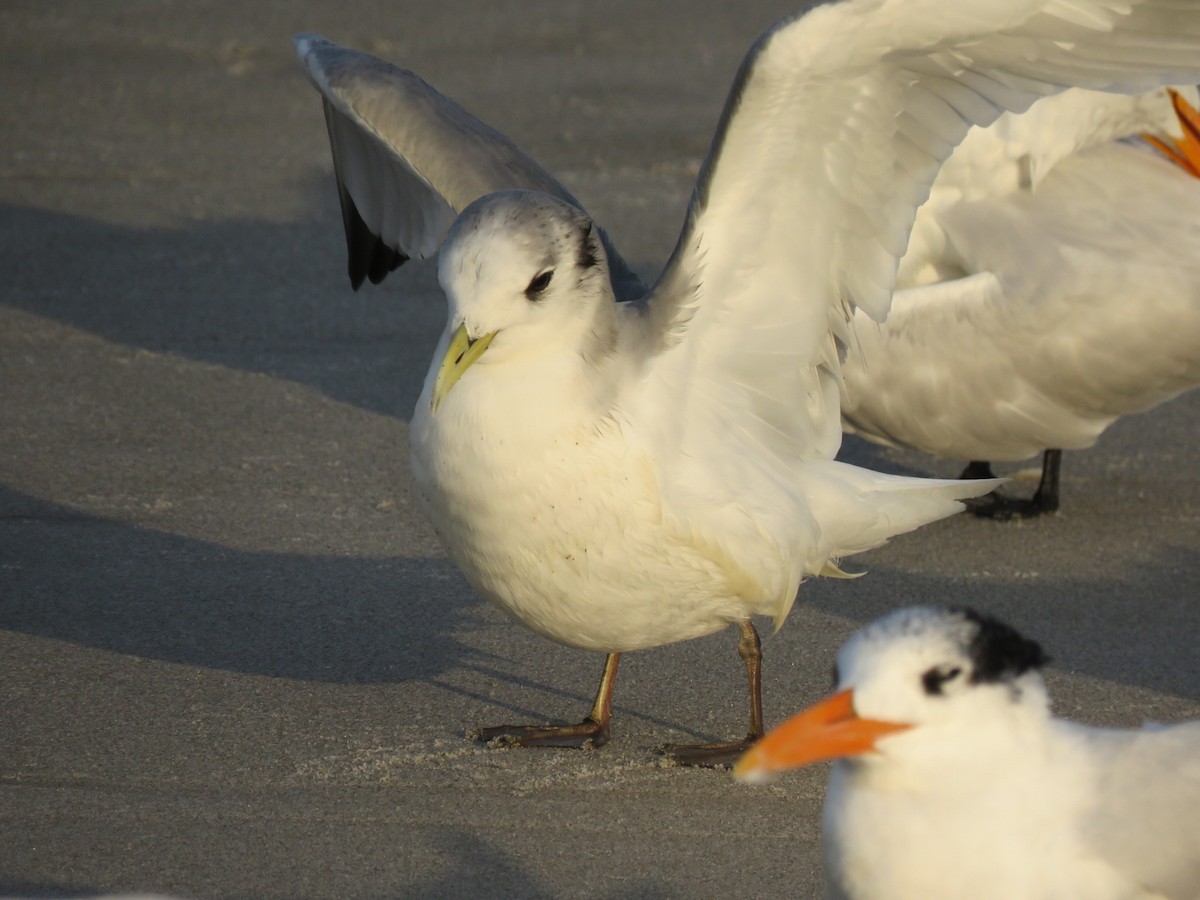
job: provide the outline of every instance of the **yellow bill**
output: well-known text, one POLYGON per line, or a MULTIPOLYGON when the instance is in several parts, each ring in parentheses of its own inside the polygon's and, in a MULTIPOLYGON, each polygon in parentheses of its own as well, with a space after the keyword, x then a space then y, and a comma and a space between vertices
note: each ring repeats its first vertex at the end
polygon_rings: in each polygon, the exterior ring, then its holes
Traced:
POLYGON ((441 402, 468 368, 483 355, 497 332, 492 332, 475 339, 469 337, 465 323, 455 331, 445 355, 438 370, 432 394, 432 409, 436 411, 441 402))

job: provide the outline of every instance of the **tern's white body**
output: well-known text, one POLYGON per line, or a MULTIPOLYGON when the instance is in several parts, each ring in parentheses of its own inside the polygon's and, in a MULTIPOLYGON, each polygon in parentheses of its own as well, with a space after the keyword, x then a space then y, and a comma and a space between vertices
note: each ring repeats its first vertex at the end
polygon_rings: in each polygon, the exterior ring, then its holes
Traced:
MULTIPOLYGON (((766 599, 778 597, 784 586, 761 591, 759 603, 740 601, 734 575, 672 531, 663 514, 651 455, 624 439, 622 424, 610 418, 574 421, 532 412, 570 408, 570 379, 558 374, 535 382, 542 386, 528 415, 491 424, 489 390, 453 392, 432 423, 419 406, 414 421, 413 467, 425 509, 474 587, 535 631, 561 643, 604 651, 636 649, 707 634, 751 613, 774 614, 766 599), (457 440, 465 430, 481 437, 464 448, 457 440), (439 427, 444 421, 454 423, 450 435, 439 427), (479 496, 487 496, 487 509, 479 510, 479 496)), ((778 558, 761 570, 775 575, 784 567, 778 558)))
MULTIPOLYGON (((936 900, 969 897, 973 900, 1131 900, 1200 898, 1200 722, 1139 732, 1093 729, 1056 719, 1030 694, 1031 708, 953 743, 948 735, 938 752, 903 752, 897 746, 886 764, 862 760, 838 760, 831 775, 823 822, 825 857, 835 896, 881 900, 936 900)), ((919 740, 918 732, 890 737, 892 745, 919 740)))
MULTIPOLYGON (((879 327, 860 317, 859 339, 846 364, 843 420, 848 430, 883 444, 910 447, 945 458, 1016 461, 1047 450, 1088 448, 1118 417, 1150 408, 1200 384, 1200 181, 1145 146, 1113 140, 1135 134, 1179 135, 1179 123, 1164 90, 1132 98, 1073 90, 1044 100, 1022 116, 1006 115, 989 128, 974 130, 946 164, 917 217, 889 320, 879 327)), ((1194 104, 1196 90, 1183 91, 1194 104)))

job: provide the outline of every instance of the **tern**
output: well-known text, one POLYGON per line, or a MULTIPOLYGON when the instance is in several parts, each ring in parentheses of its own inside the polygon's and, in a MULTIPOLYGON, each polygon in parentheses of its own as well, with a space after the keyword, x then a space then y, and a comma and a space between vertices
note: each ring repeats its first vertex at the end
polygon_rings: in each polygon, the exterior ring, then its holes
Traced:
POLYGON ((917 607, 898 610, 855 634, 837 654, 836 694, 774 728, 735 765, 735 778, 761 782, 779 771, 835 758, 824 808, 822 838, 827 877, 836 897, 858 900, 1000 900, 1200 899, 1200 721, 1138 729, 1095 728, 1052 717, 1041 670, 1048 659, 1040 646, 1003 622, 970 610, 917 607))
POLYGON ((378 282, 405 260, 436 255, 449 315, 410 425, 410 460, 420 502, 473 589, 541 636, 606 656, 592 712, 578 725, 497 725, 475 733, 490 744, 597 746, 609 739, 613 683, 621 654, 737 627, 750 691, 750 725, 745 740, 666 749, 680 763, 720 764, 761 736, 760 641, 752 616, 768 616, 780 628, 805 577, 843 574, 839 560, 961 509, 961 502, 996 485, 886 475, 839 462, 841 362, 854 337, 854 311, 884 320, 913 219, 943 161, 969 130, 1071 85, 1136 93, 1200 76, 1200 4, 1166 0, 847 0, 812 5, 773 26, 754 43, 737 73, 673 252, 655 283, 644 288, 579 202, 524 151, 411 73, 309 34, 294 39, 301 61, 324 103, 347 241, 351 283, 378 282))
POLYGON ((1030 500, 994 494, 970 504, 975 514, 997 518, 1031 517, 1058 510, 1062 450, 1090 447, 1118 417, 1148 409, 1200 384, 1200 122, 1194 86, 1125 97, 1077 88, 1040 100, 1026 114, 1006 114, 986 129, 974 128, 946 162, 919 212, 908 249, 899 266, 898 289, 887 322, 879 328, 862 316, 845 368, 844 429, 876 442, 970 462, 961 477, 992 477, 991 461, 1016 461, 1042 454, 1040 486, 1030 500), (1162 154, 1130 139, 1140 134, 1162 154))

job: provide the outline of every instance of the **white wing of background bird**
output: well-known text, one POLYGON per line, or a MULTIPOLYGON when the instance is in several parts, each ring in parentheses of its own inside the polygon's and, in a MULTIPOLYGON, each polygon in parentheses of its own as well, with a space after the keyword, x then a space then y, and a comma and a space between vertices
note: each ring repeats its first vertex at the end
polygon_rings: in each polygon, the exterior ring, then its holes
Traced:
MULTIPOLYGON (((1180 135, 1179 122, 1167 87, 1132 96, 1075 88, 1041 99, 1023 114, 1004 114, 988 129, 974 128, 950 156, 936 178, 931 196, 952 202, 1002 196, 1017 190, 1033 190, 1058 162, 1086 150, 1127 136, 1150 133, 1162 138, 1180 135)), ((1197 90, 1189 85, 1176 87, 1193 106, 1197 101, 1197 90)))
MULTIPOLYGON (((1168 87, 1136 95, 1121 95, 1075 88, 1037 101, 1025 114, 1003 114, 988 128, 973 128, 939 171, 928 200, 918 212, 906 251, 899 264, 897 288, 909 288, 953 277, 960 273, 947 269, 947 235, 939 214, 959 204, 1009 197, 1020 192, 1036 191, 1044 178, 1061 162, 1116 140, 1146 134, 1168 143, 1183 135, 1168 87)), ((1186 101, 1196 107, 1198 92, 1194 86, 1176 86, 1186 101)), ((1096 227, 1114 228, 1112 223, 1098 223, 1096 227)))
MULTIPOLYGON (((930 200, 918 213, 909 248, 901 263, 892 311, 882 329, 857 313, 858 343, 844 367, 843 427, 879 442, 912 447, 948 458, 1019 461, 1049 448, 1087 448, 1118 416, 1145 410, 1200 382, 1200 182, 1138 142, 1112 141, 1113 137, 1152 132, 1168 139, 1182 131, 1165 90, 1133 98, 1076 91, 1042 100, 1023 117, 1006 116, 989 129, 973 131, 936 180, 930 200), (1037 173, 1038 186, 1016 184, 1021 171, 1037 173)), ((1181 89, 1192 100, 1196 89, 1181 89)))

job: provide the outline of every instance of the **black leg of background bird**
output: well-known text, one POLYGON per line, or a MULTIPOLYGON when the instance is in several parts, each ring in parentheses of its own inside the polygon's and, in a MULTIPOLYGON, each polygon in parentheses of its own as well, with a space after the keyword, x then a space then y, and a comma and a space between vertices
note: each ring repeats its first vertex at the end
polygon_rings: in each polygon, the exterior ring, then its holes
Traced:
MULTIPOLYGON (((1043 456, 1042 473, 1038 488, 1031 499, 1012 498, 995 491, 981 497, 963 501, 975 516, 1003 521, 1018 518, 1031 518, 1056 511, 1059 506, 1059 475, 1062 453, 1061 449, 1048 449, 1043 456)), ((985 461, 971 461, 961 474, 960 478, 989 478, 994 477, 989 463, 985 461)))
MULTIPOLYGON (((995 490, 980 497, 970 498, 963 501, 967 509, 975 516, 986 518, 1008 518, 997 511, 1006 499, 995 490)), ((984 460, 972 460, 959 475, 959 479, 987 479, 995 477, 989 462, 984 460)))
POLYGON ((738 645, 738 652, 744 663, 748 682, 750 702, 750 724, 747 736, 739 741, 691 745, 681 744, 665 744, 660 751, 679 765, 718 767, 730 767, 752 745, 763 736, 763 727, 761 683, 761 644, 758 633, 750 619, 738 621, 741 632, 738 645))
POLYGON ((989 479, 995 477, 989 461, 974 460, 968 463, 960 475, 959 479, 989 479))
POLYGON ((575 725, 558 726, 542 725, 503 725, 473 730, 467 736, 493 747, 550 747, 567 748, 600 747, 609 740, 613 688, 621 653, 611 653, 607 655, 601 680, 591 712, 583 721, 575 725))
POLYGON ((1044 452, 1042 476, 1037 490, 1031 502, 1032 510, 1027 516, 1033 516, 1057 511, 1059 507, 1059 481, 1062 453, 1062 449, 1050 449, 1044 452))

